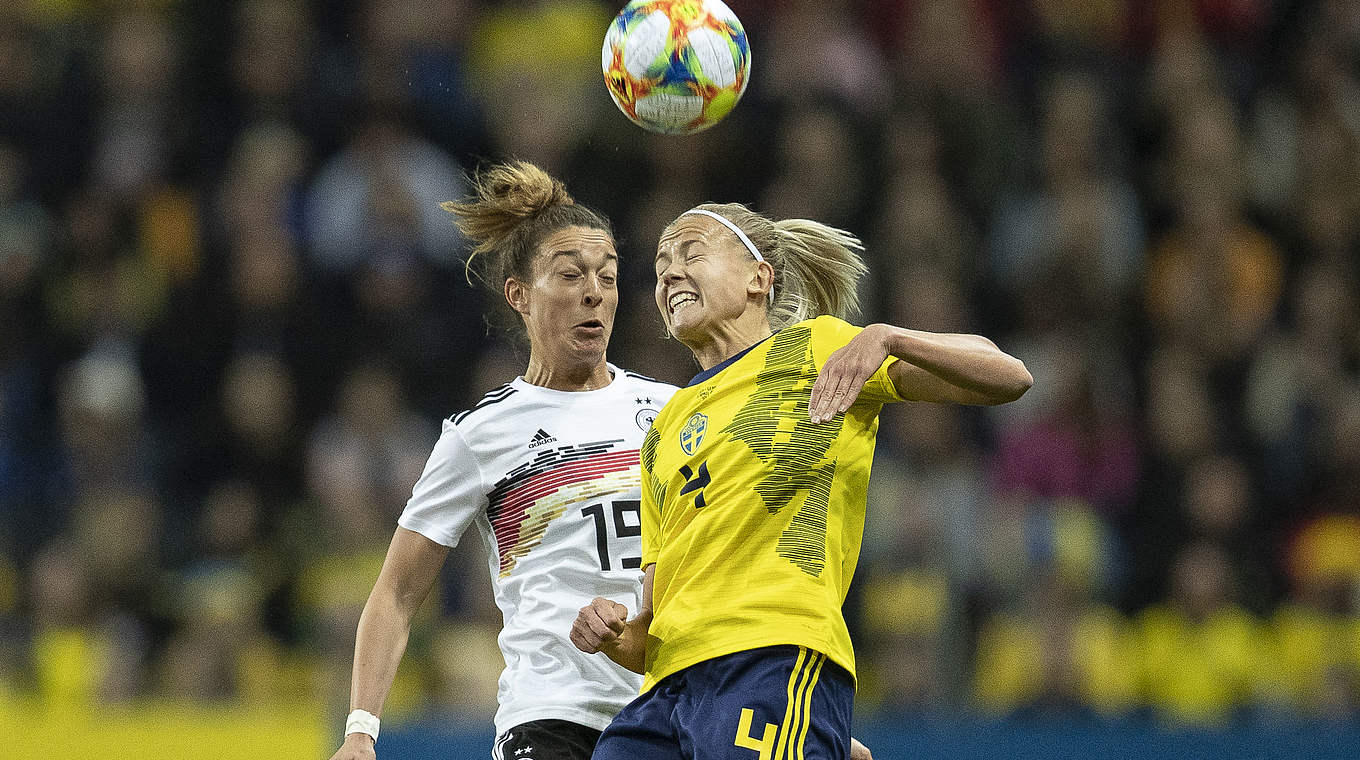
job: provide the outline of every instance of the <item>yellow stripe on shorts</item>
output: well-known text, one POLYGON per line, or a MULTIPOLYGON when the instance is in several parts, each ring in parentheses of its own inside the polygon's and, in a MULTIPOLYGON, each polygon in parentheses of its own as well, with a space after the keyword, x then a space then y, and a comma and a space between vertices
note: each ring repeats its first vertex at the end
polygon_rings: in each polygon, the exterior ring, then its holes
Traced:
POLYGON ((800 646, 795 664, 790 676, 787 687, 786 712, 778 731, 776 746, 775 760, 784 760, 786 749, 789 745, 789 737, 796 729, 798 714, 797 708, 799 701, 795 694, 800 694, 806 674, 810 668, 813 658, 808 657, 809 650, 800 646))
MULTIPOLYGON (((797 742, 797 760, 804 760, 804 744, 811 722, 812 695, 819 678, 822 667, 826 660, 826 655, 819 654, 811 674, 810 682, 803 695, 804 704, 802 705, 803 723, 797 742)), ((790 760, 792 760, 792 750, 790 750, 790 760)))

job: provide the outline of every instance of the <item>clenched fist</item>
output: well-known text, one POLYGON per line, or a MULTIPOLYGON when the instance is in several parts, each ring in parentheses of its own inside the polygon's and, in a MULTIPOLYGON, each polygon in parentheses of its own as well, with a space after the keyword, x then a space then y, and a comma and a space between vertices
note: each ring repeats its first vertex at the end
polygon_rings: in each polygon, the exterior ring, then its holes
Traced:
POLYGON ((570 639, 577 648, 589 654, 597 653, 615 643, 624 632, 628 611, 624 605, 602 597, 596 597, 591 603, 580 610, 571 630, 570 639))
POLYGON ((346 736, 342 745, 332 756, 330 760, 372 760, 376 759, 375 746, 375 740, 367 734, 361 733, 351 733, 346 736))

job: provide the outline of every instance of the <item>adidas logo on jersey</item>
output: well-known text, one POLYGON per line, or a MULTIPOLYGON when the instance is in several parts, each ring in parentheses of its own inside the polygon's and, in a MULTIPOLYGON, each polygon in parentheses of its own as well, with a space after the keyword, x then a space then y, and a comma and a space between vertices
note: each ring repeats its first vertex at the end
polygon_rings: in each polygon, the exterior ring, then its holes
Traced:
POLYGON ((558 440, 549 434, 544 430, 540 428, 534 435, 528 445, 529 448, 532 449, 545 444, 556 442, 558 440))

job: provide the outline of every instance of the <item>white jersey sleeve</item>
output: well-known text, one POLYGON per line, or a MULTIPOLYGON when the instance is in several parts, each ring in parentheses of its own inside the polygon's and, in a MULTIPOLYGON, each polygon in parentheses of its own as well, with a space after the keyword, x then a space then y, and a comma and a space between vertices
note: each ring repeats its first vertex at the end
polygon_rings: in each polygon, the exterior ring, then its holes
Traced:
POLYGON ((452 420, 444 420, 442 431, 398 521, 399 525, 445 546, 454 547, 477 515, 484 513, 487 505, 486 490, 475 455, 452 420))

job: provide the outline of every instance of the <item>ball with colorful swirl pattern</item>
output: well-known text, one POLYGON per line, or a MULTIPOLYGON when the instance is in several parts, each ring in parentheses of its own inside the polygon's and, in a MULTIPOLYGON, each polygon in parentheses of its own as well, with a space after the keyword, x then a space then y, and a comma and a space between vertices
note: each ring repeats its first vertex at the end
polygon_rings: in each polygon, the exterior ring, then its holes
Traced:
POLYGON ((648 130, 665 134, 689 134, 709 128, 729 113, 747 88, 752 60, 746 34, 735 14, 720 0, 633 0, 617 15, 607 31, 602 52, 602 65, 607 88, 614 102, 628 118, 648 130))

